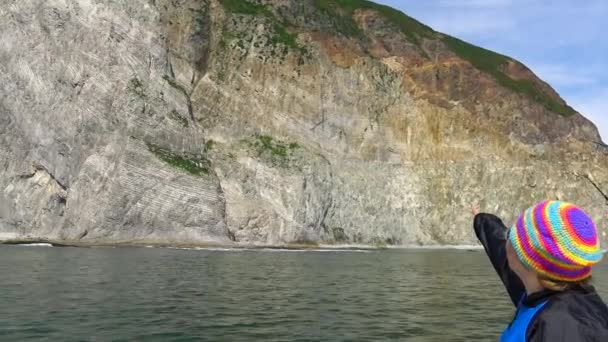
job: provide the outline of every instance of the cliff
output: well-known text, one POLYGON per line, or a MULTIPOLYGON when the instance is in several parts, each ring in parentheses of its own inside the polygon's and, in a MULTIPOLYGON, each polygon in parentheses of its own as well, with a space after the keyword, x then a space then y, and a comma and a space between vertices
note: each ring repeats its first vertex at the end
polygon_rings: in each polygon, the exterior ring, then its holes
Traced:
POLYGON ((52 0, 0 1, 0 240, 27 239, 75 243, 232 244, 334 243, 339 244, 474 244, 469 207, 474 201, 511 223, 522 210, 542 199, 564 199, 584 207, 595 219, 605 242, 608 220, 608 149, 602 144, 596 128, 529 69, 517 61, 438 32, 393 9, 363 0, 123 0, 52 0))

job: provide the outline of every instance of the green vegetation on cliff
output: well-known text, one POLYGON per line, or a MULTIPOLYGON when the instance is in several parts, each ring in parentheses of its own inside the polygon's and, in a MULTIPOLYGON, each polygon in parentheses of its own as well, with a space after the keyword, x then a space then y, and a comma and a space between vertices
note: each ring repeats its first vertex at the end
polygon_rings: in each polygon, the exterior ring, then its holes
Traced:
POLYGON ((266 6, 253 3, 248 1, 238 0, 221 0, 221 3, 228 12, 233 13, 256 15, 272 16, 272 13, 268 10, 266 6))
POLYGON ((305 49, 297 43, 296 35, 287 31, 287 24, 283 21, 277 18, 266 6, 242 0, 220 0, 227 12, 241 14, 266 17, 272 24, 274 34, 270 39, 273 44, 282 44, 291 49, 305 53, 305 49))
POLYGON ((412 43, 420 47, 423 38, 433 38, 435 33, 431 28, 395 9, 391 7, 364 0, 315 0, 316 7, 330 16, 336 18, 342 18, 337 27, 344 34, 353 36, 358 34, 360 30, 358 26, 352 18, 353 13, 358 9, 370 9, 378 12, 388 19, 406 35, 412 43))
POLYGON ((298 147, 298 143, 291 143, 287 144, 276 140, 269 136, 263 135, 257 137, 257 141, 253 144, 258 148, 259 153, 268 152, 274 156, 282 158, 286 158, 298 147))
POLYGON ((180 155, 158 145, 150 143, 146 143, 148 150, 161 160, 174 167, 181 169, 194 176, 200 176, 209 174, 210 164, 209 166, 209 161, 201 157, 197 157, 189 155, 180 155))
POLYGON ((252 150, 256 152, 257 156, 265 159, 278 166, 285 167, 289 167, 296 151, 300 146, 294 142, 289 143, 278 140, 266 135, 259 135, 248 139, 243 139, 242 142, 246 143, 252 150))

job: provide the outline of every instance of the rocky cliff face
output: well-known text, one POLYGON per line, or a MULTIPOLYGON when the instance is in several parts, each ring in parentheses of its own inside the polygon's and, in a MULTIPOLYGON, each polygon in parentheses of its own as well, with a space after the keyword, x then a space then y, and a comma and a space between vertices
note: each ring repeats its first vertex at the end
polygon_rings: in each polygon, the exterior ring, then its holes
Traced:
POLYGON ((0 239, 40 239, 84 243, 146 243, 191 244, 220 243, 275 244, 311 242, 361 244, 473 244, 469 206, 474 202, 512 222, 523 209, 544 198, 559 198, 580 204, 595 218, 605 241, 607 228, 608 154, 594 126, 568 105, 545 83, 519 62, 436 32, 393 9, 362 0, 124 0, 47 0, 19 1, 1 0, 0 11, 0 239))

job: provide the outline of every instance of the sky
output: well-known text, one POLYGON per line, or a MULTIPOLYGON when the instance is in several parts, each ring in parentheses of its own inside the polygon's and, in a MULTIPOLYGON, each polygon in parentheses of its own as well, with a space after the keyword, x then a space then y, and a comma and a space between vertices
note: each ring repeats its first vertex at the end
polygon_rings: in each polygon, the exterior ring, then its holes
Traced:
POLYGON ((608 142, 608 0, 586 0, 582 1, 566 0, 375 0, 373 1, 394 7, 439 31, 459 38, 474 44, 503 54, 515 58, 529 67, 542 79, 546 81, 574 108, 597 125, 604 142, 608 142))

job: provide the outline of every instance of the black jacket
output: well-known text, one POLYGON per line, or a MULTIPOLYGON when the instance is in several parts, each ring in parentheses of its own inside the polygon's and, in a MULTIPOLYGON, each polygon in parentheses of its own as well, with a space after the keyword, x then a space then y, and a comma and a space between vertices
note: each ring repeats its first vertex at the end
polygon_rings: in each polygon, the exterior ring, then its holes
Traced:
MULTIPOLYGON (((529 325, 526 334, 526 342, 608 342, 608 309, 592 286, 580 286, 580 287, 561 292, 543 291, 529 295, 524 300, 525 305, 534 307, 548 300, 548 302, 529 325)), ((525 293, 525 289, 521 281, 515 273, 509 268, 506 256, 506 233, 507 229, 499 218, 490 214, 478 214, 474 220, 474 228, 477 236, 484 247, 489 258, 505 286, 512 301, 516 306, 525 293)))

